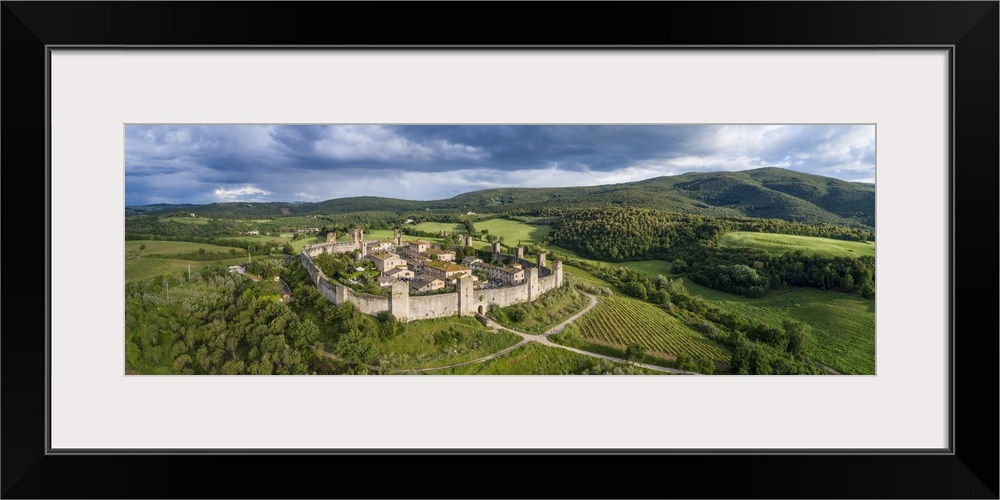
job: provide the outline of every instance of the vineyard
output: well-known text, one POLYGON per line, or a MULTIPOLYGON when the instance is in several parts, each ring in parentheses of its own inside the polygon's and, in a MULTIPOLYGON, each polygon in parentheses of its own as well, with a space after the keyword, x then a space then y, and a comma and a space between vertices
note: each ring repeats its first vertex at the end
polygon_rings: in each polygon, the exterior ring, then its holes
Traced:
POLYGON ((653 305, 633 299, 615 295, 611 297, 602 297, 596 307, 575 322, 585 338, 599 344, 621 348, 633 343, 638 343, 648 347, 650 355, 672 359, 678 354, 684 352, 695 358, 708 357, 717 361, 728 362, 730 357, 726 349, 716 344, 686 326, 679 320, 653 305))

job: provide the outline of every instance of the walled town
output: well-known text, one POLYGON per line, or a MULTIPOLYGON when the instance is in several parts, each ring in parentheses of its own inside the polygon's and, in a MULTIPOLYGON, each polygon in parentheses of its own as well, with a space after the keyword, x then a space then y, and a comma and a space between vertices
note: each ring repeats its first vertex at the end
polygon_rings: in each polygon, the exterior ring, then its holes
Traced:
MULTIPOLYGON (((458 263, 454 252, 420 239, 403 241, 401 230, 395 229, 393 239, 365 240, 363 230, 355 229, 350 241, 337 241, 336 232, 327 233, 327 242, 303 247, 301 261, 321 293, 335 305, 350 301, 362 312, 372 315, 388 310, 402 322, 439 317, 483 315, 490 307, 504 307, 518 303, 536 300, 542 294, 563 284, 562 264, 558 261, 547 262, 545 253, 539 253, 534 261, 524 259, 523 247, 515 247, 513 255, 502 254, 500 243, 493 243, 490 263, 471 255, 458 263), (391 290, 388 296, 357 293, 347 285, 331 281, 313 262, 313 257, 322 254, 345 254, 354 253, 358 261, 371 261, 379 273, 378 284, 391 290), (456 292, 411 296, 411 292, 418 294, 442 289, 447 286, 455 288, 456 292)), ((463 235, 464 246, 472 246, 472 236, 463 235)))

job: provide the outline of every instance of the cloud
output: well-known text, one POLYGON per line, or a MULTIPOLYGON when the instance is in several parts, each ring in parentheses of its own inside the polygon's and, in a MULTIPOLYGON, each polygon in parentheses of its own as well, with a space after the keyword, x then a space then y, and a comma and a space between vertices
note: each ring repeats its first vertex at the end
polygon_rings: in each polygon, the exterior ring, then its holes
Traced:
POLYGON ((145 204, 157 200, 194 203, 221 201, 314 201, 346 196, 374 195, 413 199, 438 199, 477 189, 508 186, 545 187, 617 183, 694 171, 732 171, 771 166, 851 180, 874 178, 875 140, 874 125, 607 125, 161 125, 127 125, 125 163, 127 205, 145 204))
POLYGON ((252 201, 265 201, 267 195, 271 194, 270 192, 251 185, 243 186, 229 189, 225 188, 219 188, 214 191, 214 195, 218 201, 223 202, 252 201))

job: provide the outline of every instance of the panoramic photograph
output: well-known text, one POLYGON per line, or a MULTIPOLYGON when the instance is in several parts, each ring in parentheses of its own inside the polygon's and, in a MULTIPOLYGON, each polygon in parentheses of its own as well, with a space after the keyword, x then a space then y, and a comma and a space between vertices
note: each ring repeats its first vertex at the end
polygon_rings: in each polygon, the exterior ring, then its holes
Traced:
POLYGON ((438 125, 126 124, 125 135, 124 277, 125 297, 124 365, 128 375, 875 375, 875 125, 438 125))

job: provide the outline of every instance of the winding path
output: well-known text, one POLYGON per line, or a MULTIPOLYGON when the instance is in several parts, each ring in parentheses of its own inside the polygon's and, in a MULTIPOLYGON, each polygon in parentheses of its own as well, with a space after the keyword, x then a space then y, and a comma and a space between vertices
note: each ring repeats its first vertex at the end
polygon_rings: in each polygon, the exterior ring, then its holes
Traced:
MULTIPOLYGON (((486 356, 461 363, 438 367, 407 370, 401 370, 397 373, 417 373, 441 370, 472 364, 485 362, 512 351, 530 342, 536 342, 549 347, 562 349, 587 356, 625 364, 631 363, 624 359, 590 352, 554 343, 547 338, 551 335, 560 333, 568 326, 597 305, 597 297, 583 291, 579 292, 589 298, 590 302, 586 307, 561 323, 540 334, 529 334, 506 327, 482 315, 477 315, 478 318, 495 331, 504 330, 520 336, 522 340, 514 345, 486 356)), ((689 372, 645 363, 635 363, 635 365, 652 370, 674 374, 698 374, 693 372, 689 372)))

